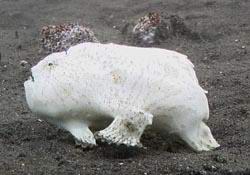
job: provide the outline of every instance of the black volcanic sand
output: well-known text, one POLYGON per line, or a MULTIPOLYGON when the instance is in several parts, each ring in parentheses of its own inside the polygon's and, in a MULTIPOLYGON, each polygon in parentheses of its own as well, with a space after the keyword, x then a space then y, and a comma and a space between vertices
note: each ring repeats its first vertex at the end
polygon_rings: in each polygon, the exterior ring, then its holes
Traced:
POLYGON ((0 67, 0 174, 16 174, 20 175, 37 174, 117 174, 121 175, 130 174, 221 174, 250 174, 250 149, 249 144, 250 88, 250 0, 244 0, 159 0, 150 1, 142 0, 118 0, 114 1, 84 0, 71 1, 67 0, 0 0, 0 50, 1 54, 0 67), (203 87, 209 91, 208 96, 211 114, 208 123, 215 137, 221 145, 219 149, 209 152, 195 153, 184 147, 179 147, 175 144, 170 144, 167 138, 148 130, 141 141, 148 149, 135 150, 102 145, 91 150, 84 150, 75 147, 74 142, 70 134, 58 129, 43 121, 39 121, 28 109, 25 100, 23 83, 28 77, 29 64, 20 65, 20 60, 25 60, 34 65, 43 57, 40 53, 38 44, 39 32, 42 26, 50 24, 58 24, 66 22, 78 22, 92 28, 100 41, 127 44, 131 44, 121 32, 126 23, 137 19, 151 11, 161 12, 182 17, 188 28, 200 37, 190 37, 186 34, 173 36, 156 47, 171 49, 186 54, 195 65, 198 77, 203 87))

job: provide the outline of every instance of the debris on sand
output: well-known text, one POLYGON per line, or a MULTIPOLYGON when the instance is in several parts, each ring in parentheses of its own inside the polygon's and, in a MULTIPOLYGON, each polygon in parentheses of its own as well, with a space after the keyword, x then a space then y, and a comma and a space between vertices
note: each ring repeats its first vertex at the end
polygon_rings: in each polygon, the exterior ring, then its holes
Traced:
POLYGON ((25 60, 21 60, 20 63, 21 66, 24 66, 29 63, 25 60))
POLYGON ((219 163, 227 163, 227 159, 220 155, 215 155, 213 159, 215 159, 213 160, 219 163))
POLYGON ((47 54, 54 52, 66 51, 68 48, 77 44, 85 42, 99 42, 97 38, 95 36, 94 32, 92 31, 88 28, 78 24, 73 24, 69 24, 53 25, 49 25, 42 27, 40 34, 41 35, 40 44, 42 48, 43 51, 47 54))
POLYGON ((193 39, 199 38, 198 34, 189 29, 184 22, 184 19, 180 17, 177 15, 160 15, 159 13, 155 12, 151 12, 146 15, 140 18, 132 30, 132 38, 133 42, 137 45, 144 46, 149 46, 153 44, 158 44, 173 36, 176 37, 183 35, 193 39))
POLYGON ((159 13, 153 12, 151 12, 146 15, 142 17, 138 20, 138 22, 134 27, 132 31, 133 38, 134 42, 140 45, 144 45, 146 46, 159 42, 159 39, 166 39, 170 30, 170 25, 164 21, 159 13))

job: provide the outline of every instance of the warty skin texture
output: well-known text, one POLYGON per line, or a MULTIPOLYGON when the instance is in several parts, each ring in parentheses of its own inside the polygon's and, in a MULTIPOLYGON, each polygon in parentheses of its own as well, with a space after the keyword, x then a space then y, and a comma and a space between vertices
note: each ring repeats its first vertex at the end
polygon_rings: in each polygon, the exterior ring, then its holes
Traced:
POLYGON ((174 51, 154 48, 142 48, 111 44, 89 43, 84 43, 72 47, 66 52, 53 53, 42 60, 32 68, 32 75, 34 79, 27 80, 24 84, 25 88, 27 102, 31 110, 39 116, 69 131, 83 147, 96 144, 96 138, 101 139, 106 142, 118 144, 124 144, 128 146, 141 146, 140 138, 146 126, 152 124, 153 128, 161 129, 162 132, 174 133, 178 135, 192 148, 197 151, 207 151, 219 146, 213 137, 209 128, 204 122, 208 119, 209 115, 208 103, 204 90, 200 87, 193 68, 193 64, 188 60, 186 56, 174 51), (93 135, 89 128, 98 126, 102 123, 106 128, 98 132, 93 135), (106 119, 114 119, 110 126, 105 123, 106 119))

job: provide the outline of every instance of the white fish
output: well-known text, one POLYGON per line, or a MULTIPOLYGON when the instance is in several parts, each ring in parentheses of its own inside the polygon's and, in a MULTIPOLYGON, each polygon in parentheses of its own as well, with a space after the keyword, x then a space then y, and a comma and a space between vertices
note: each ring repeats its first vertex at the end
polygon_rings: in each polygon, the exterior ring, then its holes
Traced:
POLYGON ((80 144, 87 146, 92 145, 96 145, 96 138, 99 138, 110 143, 120 144, 124 144, 128 146, 140 146, 140 138, 146 126, 152 124, 152 128, 159 129, 164 133, 173 133, 178 135, 192 148, 197 151, 207 151, 220 146, 213 137, 209 128, 204 122, 209 118, 209 111, 207 99, 204 91, 199 84, 193 68, 193 64, 188 60, 186 56, 176 52, 168 50, 155 48, 143 48, 126 46, 114 44, 84 43, 72 47, 66 52, 53 53, 42 60, 32 68, 32 77, 24 83, 27 102, 30 109, 40 117, 57 125, 69 131, 80 144), (98 127, 102 123, 106 128, 98 132, 94 135, 88 127, 98 127), (107 124, 108 118, 113 120, 111 124, 107 124))

